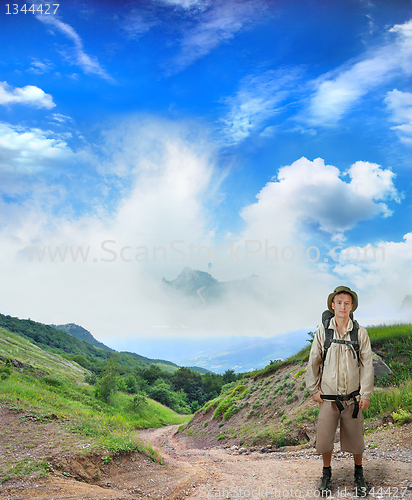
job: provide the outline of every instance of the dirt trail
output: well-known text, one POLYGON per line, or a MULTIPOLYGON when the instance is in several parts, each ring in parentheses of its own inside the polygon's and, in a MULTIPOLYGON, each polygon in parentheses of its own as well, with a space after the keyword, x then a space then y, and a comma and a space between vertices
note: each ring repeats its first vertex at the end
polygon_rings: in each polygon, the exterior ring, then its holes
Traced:
MULTIPOLYGON (((105 466, 101 465, 100 456, 93 461, 92 457, 61 460, 53 475, 43 479, 8 482, 0 486, 0 498, 7 500, 33 499, 46 500, 64 499, 83 500, 111 500, 137 498, 168 499, 172 500, 210 498, 252 499, 293 498, 318 498, 315 491, 321 469, 321 460, 311 449, 261 454, 237 455, 226 449, 197 449, 186 440, 175 433, 178 426, 170 426, 166 428, 140 431, 139 438, 150 442, 160 449, 165 459, 165 465, 156 464, 138 454, 122 457, 105 466), (97 471, 99 478, 92 479, 97 471)), ((412 439, 412 427, 410 425, 374 433, 370 446, 365 454, 365 473, 368 482, 376 494, 368 498, 412 498, 412 439), (375 442, 382 444, 376 448, 375 442)), ((333 498, 353 497, 353 466, 351 456, 337 452, 333 460, 333 498)))

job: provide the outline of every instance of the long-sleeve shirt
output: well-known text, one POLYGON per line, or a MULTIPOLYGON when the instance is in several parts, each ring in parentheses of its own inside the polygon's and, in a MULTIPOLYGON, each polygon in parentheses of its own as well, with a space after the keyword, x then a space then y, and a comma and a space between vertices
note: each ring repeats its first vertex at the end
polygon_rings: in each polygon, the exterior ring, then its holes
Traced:
MULTIPOLYGON (((345 344, 331 343, 326 356, 323 373, 322 372, 322 364, 325 335, 325 330, 322 323, 317 329, 312 345, 306 373, 306 384, 310 394, 313 394, 320 390, 325 394, 349 394, 360 387, 360 397, 364 399, 370 399, 374 384, 374 373, 372 351, 369 337, 366 329, 360 326, 358 330, 359 354, 359 367, 357 355, 354 359, 352 348, 345 344)), ((349 319, 345 334, 341 335, 338 331, 334 316, 330 322, 329 328, 333 329, 334 333, 333 338, 345 340, 350 340, 350 332, 353 328, 353 321, 349 319)))

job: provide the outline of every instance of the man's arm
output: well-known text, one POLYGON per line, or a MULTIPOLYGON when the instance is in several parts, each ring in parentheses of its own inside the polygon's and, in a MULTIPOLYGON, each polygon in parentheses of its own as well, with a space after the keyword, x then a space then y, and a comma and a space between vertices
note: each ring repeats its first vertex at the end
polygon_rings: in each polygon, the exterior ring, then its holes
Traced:
POLYGON ((373 355, 369 336, 366 329, 360 326, 358 335, 360 347, 359 348, 360 374, 360 392, 361 404, 363 402, 363 408, 360 404, 361 409, 366 409, 369 405, 370 397, 374 387, 374 378, 373 355))
POLYGON ((323 325, 319 325, 316 331, 314 339, 312 343, 305 379, 306 379, 306 386, 314 401, 319 402, 323 402, 319 395, 323 393, 320 391, 321 381, 321 370, 323 353, 324 331, 323 325))

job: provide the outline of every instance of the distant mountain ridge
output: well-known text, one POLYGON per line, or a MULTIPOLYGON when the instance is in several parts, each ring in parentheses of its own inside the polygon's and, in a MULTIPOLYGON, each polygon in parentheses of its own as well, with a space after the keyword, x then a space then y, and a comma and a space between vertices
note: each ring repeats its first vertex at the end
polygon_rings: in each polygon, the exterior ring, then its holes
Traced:
POLYGON ((259 277, 255 275, 250 276, 242 279, 225 282, 220 282, 216 279, 206 272, 192 269, 186 266, 176 279, 168 281, 164 277, 162 280, 163 284, 178 292, 184 296, 195 298, 199 305, 204 306, 217 300, 224 297, 227 293, 240 294, 251 294, 255 292, 259 286, 259 277))
POLYGON ((87 330, 80 326, 73 323, 69 323, 62 325, 57 325, 51 324, 50 326, 57 330, 62 331, 72 336, 77 338, 77 339, 85 341, 94 346, 102 349, 115 352, 114 350, 102 343, 95 339, 91 333, 87 330))

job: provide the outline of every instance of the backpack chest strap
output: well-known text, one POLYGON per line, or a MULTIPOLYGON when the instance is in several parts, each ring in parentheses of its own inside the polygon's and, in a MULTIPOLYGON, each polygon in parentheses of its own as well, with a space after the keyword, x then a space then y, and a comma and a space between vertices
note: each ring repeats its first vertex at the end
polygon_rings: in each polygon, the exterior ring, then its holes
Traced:
POLYGON ((353 346, 357 346, 359 345, 358 341, 349 340, 345 340, 337 339, 332 338, 331 340, 330 338, 330 343, 344 344, 350 347, 351 350, 353 355, 353 358, 356 359, 356 355, 355 350, 353 346))

